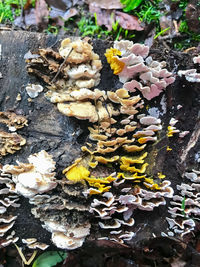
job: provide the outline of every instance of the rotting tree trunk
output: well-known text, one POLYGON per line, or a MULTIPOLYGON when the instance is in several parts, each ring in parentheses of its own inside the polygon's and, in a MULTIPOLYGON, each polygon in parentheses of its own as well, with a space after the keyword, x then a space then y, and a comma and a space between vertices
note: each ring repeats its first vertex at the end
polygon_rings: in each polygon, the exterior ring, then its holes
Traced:
MULTIPOLYGON (((0 63, 0 71, 3 77, 0 80, 0 111, 12 110, 19 114, 27 116, 30 125, 17 132, 27 139, 27 144, 20 151, 13 155, 9 155, 1 159, 1 164, 10 164, 15 163, 16 159, 25 163, 28 156, 43 149, 53 155, 54 159, 57 163, 58 177, 61 176, 61 171, 80 155, 80 145, 86 141, 88 136, 87 123, 66 117, 57 111, 56 107, 45 98, 43 92, 36 98, 29 102, 25 87, 29 83, 40 83, 35 77, 30 77, 26 71, 26 67, 24 56, 29 50, 33 51, 40 47, 51 47, 58 39, 58 37, 35 33, 19 31, 2 31, 0 34, 1 54, 0 63), (21 97, 21 101, 17 101, 17 96, 20 92, 21 97)), ((164 123, 159 142, 153 146, 151 153, 151 173, 155 174, 162 171, 171 182, 175 190, 177 184, 181 183, 181 175, 185 169, 197 168, 198 162, 194 159, 198 157, 200 145, 199 138, 199 116, 198 118, 200 95, 197 86, 178 77, 174 84, 169 87, 166 92, 166 105, 163 109, 161 101, 162 96, 148 103, 148 107, 151 113, 158 112, 164 123), (175 137, 169 140, 166 136, 166 131, 168 123, 171 117, 177 117, 180 121, 179 128, 182 130, 189 130, 190 134, 182 140, 175 137), (169 154, 166 150, 167 145, 171 146, 172 150, 169 154), (177 105, 182 105, 183 109, 177 110, 177 105)), ((147 214, 142 211, 138 211, 136 228, 137 234, 130 243, 130 247, 137 247, 139 243, 155 236, 160 236, 161 232, 166 230, 168 226, 165 219, 167 215, 167 210, 166 206, 162 206, 147 214)), ((43 242, 50 243, 50 234, 41 227, 40 221, 35 219, 30 211, 31 207, 27 200, 21 196, 21 208, 17 210, 18 218, 15 225, 15 230, 20 239, 30 237, 34 237, 43 242)), ((106 64, 103 55, 109 44, 99 40, 93 42, 95 52, 99 54, 103 63, 104 67, 101 78, 100 89, 108 90, 120 88, 120 83, 106 64)), ((179 65, 179 69, 185 69, 190 59, 190 55, 180 53, 168 52, 161 49, 153 49, 151 53, 154 58, 161 60, 166 60, 170 71, 179 65)), ((99 252, 98 244, 91 250, 91 254, 87 250, 87 255, 94 254, 99 252)), ((87 242, 82 249, 84 255, 84 249, 91 245, 87 242)), ((103 242, 104 247, 107 242, 103 242)))

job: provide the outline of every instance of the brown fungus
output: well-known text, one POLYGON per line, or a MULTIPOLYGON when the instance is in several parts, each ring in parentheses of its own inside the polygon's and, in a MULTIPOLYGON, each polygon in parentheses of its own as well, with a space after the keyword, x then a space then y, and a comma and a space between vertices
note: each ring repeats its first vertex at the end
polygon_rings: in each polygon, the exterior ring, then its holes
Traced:
POLYGON ((6 111, 4 112, 0 112, 0 123, 6 124, 10 131, 15 131, 24 127, 24 126, 28 126, 28 122, 26 118, 24 116, 15 114, 14 112, 6 111))
POLYGON ((14 133, 8 133, 1 130, 0 131, 0 157, 4 156, 8 154, 13 154, 15 153, 22 148, 22 146, 26 144, 26 139, 24 139, 21 135, 14 133))

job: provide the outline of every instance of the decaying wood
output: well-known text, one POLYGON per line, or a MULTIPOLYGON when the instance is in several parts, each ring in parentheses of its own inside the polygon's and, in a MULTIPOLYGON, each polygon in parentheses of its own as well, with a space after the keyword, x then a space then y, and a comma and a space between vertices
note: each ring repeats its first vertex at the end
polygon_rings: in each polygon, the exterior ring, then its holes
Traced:
MULTIPOLYGON (((0 81, 0 111, 15 111, 16 114, 25 115, 28 119, 28 126, 18 131, 18 133, 26 138, 27 144, 18 152, 14 155, 8 155, 1 160, 1 164, 11 163, 15 163, 16 159, 25 163, 28 156, 43 149, 53 155, 54 159, 57 163, 58 177, 61 176, 61 171, 80 155, 80 145, 86 141, 88 136, 87 123, 78 121, 74 119, 66 117, 57 111, 56 107, 45 98, 43 92, 36 98, 30 101, 25 89, 27 83, 40 83, 37 79, 28 75, 26 71, 26 66, 24 56, 29 50, 36 51, 39 47, 43 48, 50 47, 61 37, 48 36, 41 34, 28 32, 14 31, 0 31, 1 56, 0 61, 0 71, 3 77, 0 81), (19 102, 18 94, 22 95, 19 102)), ((195 139, 195 143, 193 150, 184 152, 183 149, 189 147, 193 129, 195 137, 198 114, 198 103, 200 95, 194 87, 194 85, 184 81, 185 86, 183 88, 183 80, 177 77, 177 81, 168 89, 166 94, 167 112, 162 116, 164 125, 160 136, 160 140, 150 152, 152 156, 151 167, 151 173, 163 172, 172 183, 174 188, 182 179, 179 171, 179 156, 181 149, 185 166, 190 169, 194 168, 198 165, 194 160, 191 164, 191 159, 198 151, 200 141, 195 139), (169 121, 172 116, 179 117, 181 130, 190 130, 190 135, 181 141, 176 138, 168 140, 166 136, 166 129, 169 121), (170 153, 165 150, 168 145, 173 149, 170 153), (181 110, 177 111, 177 104, 184 106, 181 110)), ((137 242, 158 235, 167 228, 166 218, 167 212, 166 207, 161 207, 146 215, 141 211, 138 212, 137 236, 131 241, 130 245, 134 247, 137 242)), ((39 220, 33 218, 30 211, 30 205, 26 199, 21 198, 21 206, 18 218, 16 222, 15 229, 20 239, 30 237, 30 228, 32 233, 32 237, 37 237, 40 241, 50 243, 49 239, 50 234, 42 228, 39 220)), ((112 76, 112 72, 105 63, 104 53, 109 44, 102 41, 94 41, 94 47, 96 51, 100 56, 105 66, 102 72, 102 78, 99 88, 109 90, 121 88, 117 78, 112 76)), ((183 64, 181 54, 170 53, 166 59, 171 69, 175 66, 174 62, 183 64)), ((149 103, 149 107, 155 107, 159 110, 162 110, 160 102, 162 96, 149 103)), ((160 56, 161 60, 166 56, 157 54, 155 57, 160 56)))

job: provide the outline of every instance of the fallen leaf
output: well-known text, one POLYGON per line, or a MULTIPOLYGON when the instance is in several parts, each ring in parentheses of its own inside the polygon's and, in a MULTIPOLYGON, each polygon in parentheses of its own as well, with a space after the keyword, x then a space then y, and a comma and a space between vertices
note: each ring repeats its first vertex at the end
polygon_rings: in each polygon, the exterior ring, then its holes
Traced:
POLYGON ((190 0, 186 8, 185 15, 186 15, 186 19, 188 26, 189 30, 194 32, 196 33, 200 33, 200 19, 199 21, 200 13, 200 9, 197 4, 199 2, 196 0, 190 0))
POLYGON ((70 0, 58 0, 60 1, 54 0, 45 0, 47 4, 51 7, 52 6, 57 9, 59 9, 65 11, 70 8, 72 7, 72 1, 70 0))
POLYGON ((112 10, 108 10, 102 9, 94 4, 92 2, 89 6, 89 10, 91 14, 96 13, 97 19, 97 24, 100 26, 105 25, 110 32, 112 29, 112 24, 114 23, 114 19, 113 17, 115 16, 111 16, 112 10))
POLYGON ((63 16, 63 19, 66 20, 67 20, 72 17, 78 14, 78 10, 75 8, 69 8, 71 9, 67 10, 63 16))
POLYGON ((37 0, 36 3, 35 9, 36 23, 40 28, 46 28, 48 24, 48 18, 49 12, 48 7, 45 1, 46 0, 37 0))
POLYGON ((120 1, 121 0, 85 0, 86 3, 90 5, 89 6, 92 4, 94 6, 104 9, 122 9, 123 7, 123 6, 120 1))
POLYGON ((24 16, 20 16, 15 19, 14 22, 15 25, 24 29, 28 26, 35 25, 36 25, 36 21, 35 10, 36 9, 32 8, 28 10, 25 10, 24 12, 24 16))
POLYGON ((115 12, 116 16, 116 20, 120 21, 119 22, 119 25, 124 29, 140 31, 145 30, 141 27, 139 19, 136 17, 132 15, 129 15, 123 12, 117 11, 115 12))

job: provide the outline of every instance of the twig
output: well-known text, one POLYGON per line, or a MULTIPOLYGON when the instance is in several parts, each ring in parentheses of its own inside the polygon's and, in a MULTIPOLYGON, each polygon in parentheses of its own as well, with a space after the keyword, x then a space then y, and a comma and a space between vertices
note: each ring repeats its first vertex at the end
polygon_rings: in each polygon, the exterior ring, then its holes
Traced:
POLYGON ((19 254, 24 264, 28 265, 32 264, 31 263, 34 259, 37 253, 37 250, 35 250, 29 260, 27 261, 24 255, 19 247, 14 243, 15 247, 16 247, 19 254))
POLYGON ((61 39, 57 39, 50 47, 51 48, 55 46, 61 39))
POLYGON ((60 66, 57 73, 56 74, 52 80, 51 83, 53 83, 56 79, 60 73, 68 58, 73 49, 72 47, 70 51, 68 54, 65 58, 63 62, 60 66))

